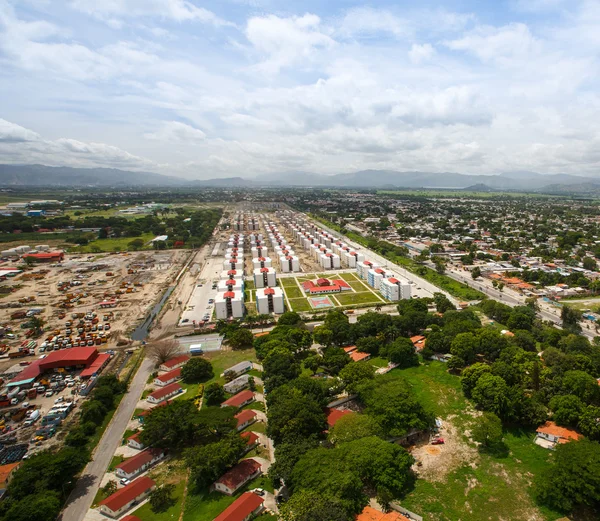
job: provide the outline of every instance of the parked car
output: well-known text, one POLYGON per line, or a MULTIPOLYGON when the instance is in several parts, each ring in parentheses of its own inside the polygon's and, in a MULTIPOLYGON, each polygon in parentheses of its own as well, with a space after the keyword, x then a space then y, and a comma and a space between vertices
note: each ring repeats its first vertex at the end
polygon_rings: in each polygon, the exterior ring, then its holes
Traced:
POLYGON ((50 389, 45 392, 45 397, 52 397, 54 393, 51 389, 50 389))
POLYGON ((123 477, 120 481, 120 484, 126 486, 124 485, 128 485, 131 481, 131 480, 124 478, 123 477))
POLYGON ((444 442, 446 441, 442 438, 437 438, 433 440, 432 440, 431 444, 434 445, 438 445, 446 443, 444 442))

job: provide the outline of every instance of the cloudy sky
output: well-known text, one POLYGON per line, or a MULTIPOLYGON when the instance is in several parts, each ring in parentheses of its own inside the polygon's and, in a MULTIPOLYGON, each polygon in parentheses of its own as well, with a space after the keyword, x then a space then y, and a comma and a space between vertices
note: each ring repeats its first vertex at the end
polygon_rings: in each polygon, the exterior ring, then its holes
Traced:
POLYGON ((462 0, 434 1, 376 0, 368 3, 347 0, 0 0, 0 162, 79 166, 101 166, 150 171, 190 178, 263 175, 290 172, 341 173, 367 168, 492 174, 516 169, 549 173, 597 174, 600 161, 600 72, 600 2, 596 0, 462 0))

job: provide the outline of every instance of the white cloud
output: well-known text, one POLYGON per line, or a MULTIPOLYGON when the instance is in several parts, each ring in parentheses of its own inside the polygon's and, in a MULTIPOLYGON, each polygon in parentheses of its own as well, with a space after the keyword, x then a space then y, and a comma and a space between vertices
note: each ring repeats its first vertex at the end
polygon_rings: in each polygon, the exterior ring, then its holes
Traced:
POLYGON ((333 47, 336 43, 329 35, 325 34, 319 17, 313 14, 303 14, 305 15, 283 18, 273 15, 250 18, 245 29, 245 35, 262 60, 256 67, 266 73, 277 73, 282 68, 291 66, 298 63, 307 64, 318 50, 333 47))
POLYGON ((153 17, 169 19, 179 22, 194 21, 220 26, 233 25, 217 16, 212 12, 204 8, 195 6, 192 2, 184 0, 71 0, 71 7, 105 21, 114 24, 120 19, 143 17, 153 17))
POLYGON ((174 143, 185 143, 192 144, 204 141, 206 138, 206 134, 201 130, 181 122, 173 121, 165 122, 162 127, 158 132, 144 134, 145 139, 174 143))
POLYGON ((410 59, 412 63, 417 64, 421 63, 430 59, 433 57, 436 51, 432 45, 428 43, 424 44, 413 44, 411 48, 408 53, 410 59))
POLYGON ((395 37, 402 37, 412 34, 414 28, 413 24, 395 15, 389 11, 364 7, 360 7, 352 9, 346 13, 335 32, 340 36, 344 37, 371 38, 379 38, 385 34, 389 34, 395 37))
POLYGON ((480 26, 467 33, 461 38, 455 40, 447 41, 446 44, 450 49, 458 51, 465 51, 475 55, 484 62, 507 59, 527 57, 541 50, 540 42, 533 37, 527 25, 520 23, 512 23, 501 27, 480 26))
POLYGON ((40 136, 36 133, 30 130, 0 118, 0 143, 20 143, 40 140, 40 136))

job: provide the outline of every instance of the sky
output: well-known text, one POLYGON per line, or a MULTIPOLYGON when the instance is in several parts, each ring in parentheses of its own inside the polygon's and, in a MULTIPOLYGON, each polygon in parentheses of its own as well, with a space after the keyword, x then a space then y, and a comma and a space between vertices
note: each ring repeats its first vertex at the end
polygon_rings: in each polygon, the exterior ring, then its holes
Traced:
POLYGON ((198 179, 239 176, 300 176, 303 172, 333 174, 369 169, 487 174, 518 171, 596 175, 600 162, 600 2, 596 0, 451 0, 445 1, 261 0, 0 0, 0 163, 117 168, 198 179))

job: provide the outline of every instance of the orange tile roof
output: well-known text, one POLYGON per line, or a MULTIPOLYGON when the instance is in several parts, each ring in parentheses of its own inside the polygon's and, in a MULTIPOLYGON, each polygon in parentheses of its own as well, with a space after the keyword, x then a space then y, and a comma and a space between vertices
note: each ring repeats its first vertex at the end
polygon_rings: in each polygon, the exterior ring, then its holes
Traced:
POLYGON ((355 351, 349 353, 349 357, 355 362, 361 361, 369 358, 371 354, 355 351))
POLYGON ((386 513, 376 510, 369 506, 366 506, 363 510, 355 519, 355 521, 410 521, 407 517, 397 512, 393 511, 386 513))
POLYGON ((561 438, 558 443, 565 443, 571 440, 578 440, 584 436, 570 429, 558 426, 552 421, 547 421, 546 423, 536 429, 536 432, 550 435, 555 436, 561 438))
POLYGON ((7 482, 10 476, 11 472, 17 468, 21 465, 21 462, 17 462, 15 463, 7 464, 0 466, 0 484, 5 483, 7 482))

